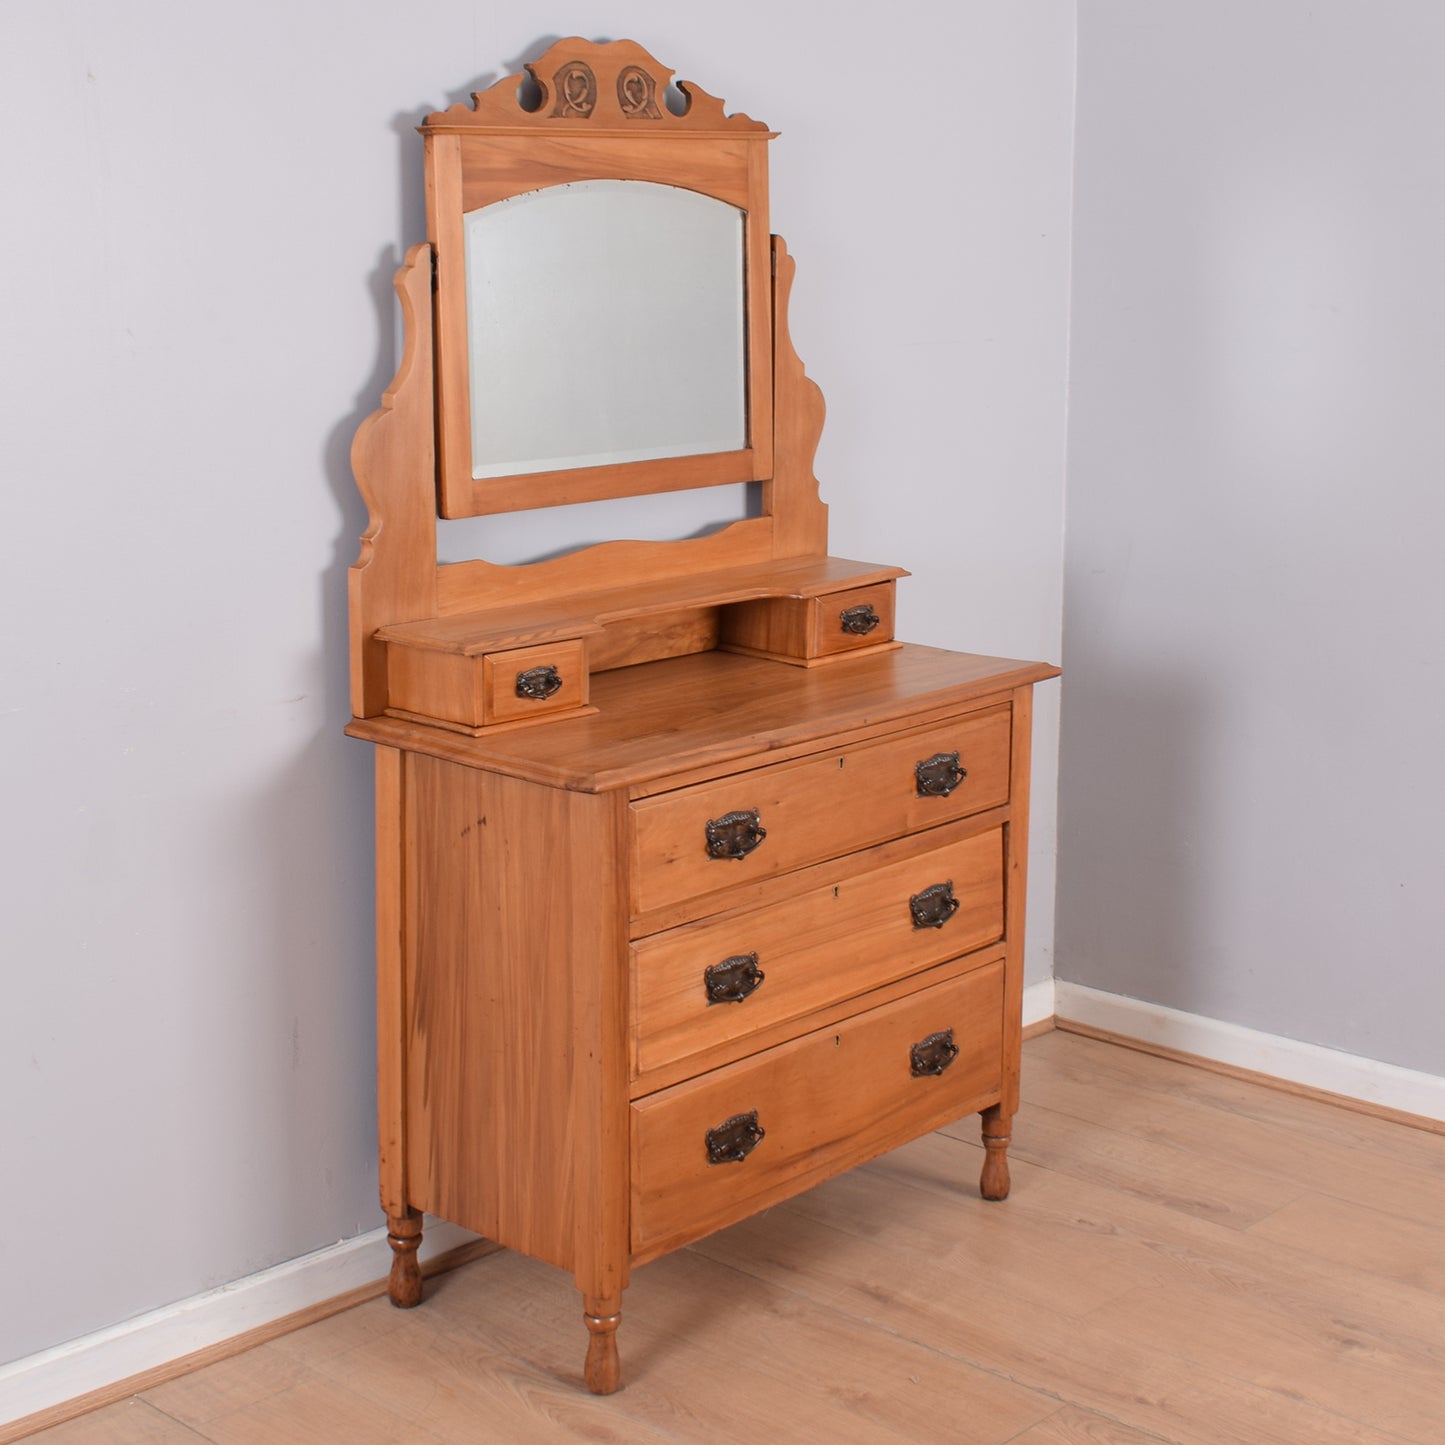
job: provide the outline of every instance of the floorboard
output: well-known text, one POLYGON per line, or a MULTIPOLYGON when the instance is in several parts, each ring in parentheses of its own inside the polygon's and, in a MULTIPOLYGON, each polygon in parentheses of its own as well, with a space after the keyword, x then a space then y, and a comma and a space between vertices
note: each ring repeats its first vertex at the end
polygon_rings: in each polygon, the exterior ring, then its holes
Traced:
POLYGON ((975 1121, 964 1121, 636 1272, 623 1304, 624 1390, 600 1400, 580 1388, 584 1333, 571 1281, 553 1269, 503 1251, 431 1280, 423 1307, 403 1313, 377 1299, 30 1438, 42 1445, 312 1445, 433 1445, 437 1442, 832 1442, 865 1445, 933 1439, 979 1445, 1440 1445, 1445 1423, 1445 1138, 1077 1035, 1053 1032, 1025 1044, 1024 1104, 1014 1129, 1012 1198, 990 1205, 975 1193, 981 1155, 975 1121))

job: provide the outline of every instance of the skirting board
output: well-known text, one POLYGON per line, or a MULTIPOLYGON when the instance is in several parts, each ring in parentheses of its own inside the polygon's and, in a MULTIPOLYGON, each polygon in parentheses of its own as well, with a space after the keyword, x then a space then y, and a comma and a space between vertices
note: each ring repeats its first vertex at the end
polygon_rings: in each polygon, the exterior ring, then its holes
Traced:
MULTIPOLYGON (((1408 1116, 1404 1121, 1445 1131, 1445 1078, 1189 1013, 1064 981, 1053 982, 1055 1024, 1062 1028, 1075 1024, 1171 1055, 1185 1055, 1245 1073, 1266 1076, 1305 1093, 1330 1096, 1375 1114, 1408 1116)), ((1030 1001, 1025 991, 1025 1022, 1030 1001)))
POLYGON ((1022 1024, 1025 1031, 1040 1032, 1038 1026, 1051 1024, 1055 1014, 1055 980, 1048 979, 1024 988, 1022 1003, 1022 1024))
MULTIPOLYGON (((385 1278, 392 1258, 383 1227, 7 1364, 0 1365, 0 1438, 7 1424, 138 1375, 385 1278)), ((477 1237, 455 1225, 426 1217, 420 1257, 424 1262, 472 1243, 477 1237)))

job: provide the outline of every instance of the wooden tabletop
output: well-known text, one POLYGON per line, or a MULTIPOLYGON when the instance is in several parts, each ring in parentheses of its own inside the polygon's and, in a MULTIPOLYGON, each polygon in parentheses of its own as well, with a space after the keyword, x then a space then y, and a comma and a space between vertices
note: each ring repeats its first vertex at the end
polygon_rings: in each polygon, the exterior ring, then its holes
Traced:
POLYGON ((907 644, 898 649, 807 669, 713 650, 596 674, 591 680, 591 701, 600 709, 595 715, 474 737, 389 717, 354 719, 345 731, 351 736, 577 791, 644 790, 652 780, 693 770, 724 769, 728 763, 766 753, 786 757, 805 751, 811 741, 917 721, 920 725, 970 701, 1057 676, 1059 669, 1049 664, 961 653, 907 644))

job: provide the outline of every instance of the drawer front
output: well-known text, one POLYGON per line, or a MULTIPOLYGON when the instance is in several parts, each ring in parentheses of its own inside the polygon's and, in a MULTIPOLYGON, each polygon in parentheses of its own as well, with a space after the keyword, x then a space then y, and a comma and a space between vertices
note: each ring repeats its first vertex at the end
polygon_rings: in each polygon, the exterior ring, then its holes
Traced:
POLYGON ((1009 782, 1010 709, 1003 705, 918 732, 764 768, 632 803, 634 913, 642 913, 742 883, 772 876, 1007 802, 1009 782), (963 777, 957 782, 949 760, 956 752, 963 777))
POLYGON ((638 1101, 633 1106, 632 1249, 649 1255, 709 1233, 898 1144, 997 1100, 1001 1086, 1004 964, 997 962, 638 1101), (925 1071, 943 1065, 941 1072, 914 1073, 915 1047, 925 1071), (957 1054, 945 1064, 950 1041, 957 1054))
POLYGON ((678 928, 638 941, 631 949, 635 1076, 857 995, 1000 939, 1004 930, 1004 848, 1002 828, 994 830, 923 851, 901 861, 871 862, 869 854, 847 858, 823 873, 818 886, 785 901, 678 928), (926 915, 932 904, 939 918, 914 918, 913 899, 926 915), (949 888, 942 899, 926 896, 941 883, 949 888))
POLYGON ((821 657, 890 641, 894 631, 894 583, 884 583, 820 597, 812 600, 812 634, 808 651, 809 657, 821 657))
POLYGON ((486 654, 483 659, 483 687, 487 723, 493 724, 545 716, 587 704, 588 680, 583 643, 579 640, 565 640, 545 645, 486 654))

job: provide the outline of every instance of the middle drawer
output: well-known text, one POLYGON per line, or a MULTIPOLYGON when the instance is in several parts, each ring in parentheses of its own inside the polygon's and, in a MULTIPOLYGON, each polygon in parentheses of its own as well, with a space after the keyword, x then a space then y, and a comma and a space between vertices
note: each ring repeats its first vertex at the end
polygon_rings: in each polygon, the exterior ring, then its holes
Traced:
POLYGON ((877 848, 818 870, 818 885, 788 899, 679 927, 635 942, 631 948, 633 1078, 865 992, 1000 939, 1004 930, 1004 839, 1001 827, 898 857, 898 844, 877 848))

